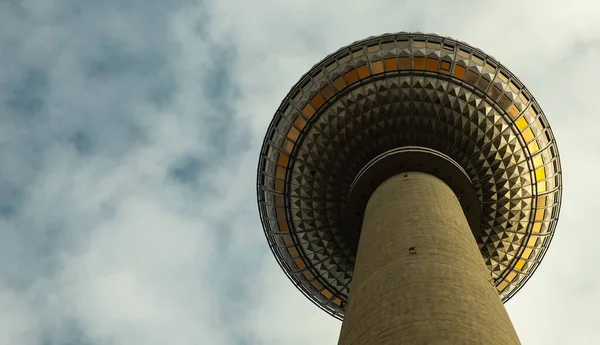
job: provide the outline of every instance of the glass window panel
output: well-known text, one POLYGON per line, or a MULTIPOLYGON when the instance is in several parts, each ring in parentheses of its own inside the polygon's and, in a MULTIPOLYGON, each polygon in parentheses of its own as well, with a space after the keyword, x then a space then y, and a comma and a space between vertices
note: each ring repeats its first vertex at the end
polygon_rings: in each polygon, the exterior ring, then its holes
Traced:
POLYGON ((342 77, 338 77, 334 82, 334 87, 339 91, 344 89, 347 85, 345 79, 342 77))
POLYGON ((525 142, 529 142, 534 139, 534 135, 531 129, 532 128, 527 128, 526 130, 522 131, 523 139, 524 137, 525 142))
POLYGON ((466 76, 465 81, 470 84, 473 85, 475 85, 475 83, 478 77, 478 74, 471 70, 468 70, 466 74, 466 76))
POLYGON ((297 268, 298 269, 300 270, 305 268, 306 266, 303 260, 299 258, 297 259, 295 259, 294 262, 297 268))
MULTIPOLYGON (((315 110, 310 104, 306 104, 302 111, 304 115, 305 116, 310 119, 315 113, 315 110)), ((295 137, 293 140, 295 141, 295 137)))
POLYGON ((407 57, 400 57, 398 60, 398 66, 400 70, 405 70, 410 69, 410 65, 409 58, 407 57))
POLYGON ((348 85, 350 85, 358 81, 358 75, 355 69, 344 74, 344 77, 348 85))
POLYGON ((367 65, 363 65, 357 68, 357 70, 359 79, 363 79, 368 77, 370 75, 369 70, 367 65))
POLYGON ((428 58, 426 64, 426 70, 436 72, 438 71, 439 61, 439 60, 428 58))
POLYGON ((317 93, 311 100, 311 103, 314 109, 317 110, 325 103, 325 99, 324 98, 321 94, 317 93))
POLYGON ((536 169, 536 180, 539 181, 544 180, 546 178, 545 169, 544 167, 539 167, 541 168, 536 169))
POLYGON ((530 151, 531 154, 533 154, 539 151, 539 146, 537 142, 535 140, 529 144, 528 147, 530 151))
POLYGON ((414 60, 414 69, 417 69, 422 70, 425 68, 425 64, 424 59, 423 57, 415 57, 414 60))
POLYGON ((335 92, 334 91, 331 87, 332 86, 326 85, 321 91, 321 93, 326 100, 328 100, 333 96, 335 92))
POLYGON ((284 180, 278 179, 275 180, 274 189, 277 191, 281 193, 285 192, 284 191, 284 188, 285 184, 284 180))
POLYGON ((389 58, 391 59, 386 59, 384 60, 385 68, 386 71, 393 71, 398 69, 397 63, 395 58, 389 58))
POLYGON ((515 104, 512 104, 508 109, 507 111, 509 115, 512 119, 515 119, 518 115, 520 112, 518 108, 515 104))
POLYGON ((537 187, 538 193, 542 193, 547 191, 546 185, 547 186, 545 181, 541 181, 543 182, 538 182, 537 187))
POLYGON ((528 126, 528 122, 526 121, 524 117, 520 117, 515 123, 520 131, 522 131, 528 126))
POLYGON ((321 293, 325 298, 330 299, 334 296, 333 295, 329 290, 325 289, 326 290, 321 291, 321 293))
POLYGON ((276 169, 276 173, 275 177, 279 179, 285 179, 286 168, 279 166, 276 169))
POLYGON ((279 231, 284 232, 288 232, 289 230, 289 228, 287 222, 282 220, 283 221, 278 221, 279 229, 279 231))
POLYGON ((309 281, 312 281, 314 279, 314 275, 309 271, 308 270, 303 272, 303 276, 309 281))
POLYGON ((279 154, 278 164, 282 166, 287 166, 289 161, 289 157, 286 155, 282 153, 279 154))
POLYGON ((371 64, 372 70, 373 70, 373 74, 379 74, 384 72, 384 65, 383 61, 376 61, 371 64))
POLYGON ((461 79, 462 80, 465 76, 466 70, 464 67, 457 65, 456 64, 453 75, 459 79, 461 79))
POLYGON ((535 221, 542 221, 544 217, 545 210, 543 209, 537 209, 535 215, 535 221))
POLYGON ((451 66, 450 62, 446 61, 442 61, 441 64, 441 69, 445 71, 449 71, 451 66))

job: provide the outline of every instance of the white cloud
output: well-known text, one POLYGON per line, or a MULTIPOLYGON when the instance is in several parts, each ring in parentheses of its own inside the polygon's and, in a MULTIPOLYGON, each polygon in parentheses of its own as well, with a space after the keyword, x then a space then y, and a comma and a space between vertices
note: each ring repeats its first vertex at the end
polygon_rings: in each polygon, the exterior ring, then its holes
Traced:
POLYGON ((599 261, 594 254, 594 197, 600 190, 591 178, 600 164, 594 143, 600 128, 594 112, 600 43, 599 5, 592 1, 542 1, 489 3, 429 1, 419 3, 392 1, 360 2, 327 1, 217 1, 196 4, 192 1, 68 2, 28 1, 0 2, 0 49, 4 66, 0 72, 0 158, 4 163, 0 173, 0 207, 10 206, 0 222, 0 345, 65 344, 80 336, 96 344, 275 344, 336 343, 340 323, 311 304, 289 283, 271 256, 261 231, 255 200, 255 170, 262 136, 278 104, 296 80, 323 56, 355 40, 385 32, 406 31, 433 32, 461 39, 495 56, 515 72, 538 98, 556 132, 563 159, 565 191, 563 211, 554 243, 539 271, 507 307, 524 344, 581 344, 597 337, 598 280, 593 273, 599 261), (187 157, 194 157, 189 183, 179 184, 169 170, 187 157))

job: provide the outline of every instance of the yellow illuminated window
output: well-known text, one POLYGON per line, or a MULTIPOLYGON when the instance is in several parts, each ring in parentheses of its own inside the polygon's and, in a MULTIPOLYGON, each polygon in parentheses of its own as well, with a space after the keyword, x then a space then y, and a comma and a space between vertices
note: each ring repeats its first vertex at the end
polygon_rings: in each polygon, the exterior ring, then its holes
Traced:
POLYGON ((539 151, 539 146, 537 142, 538 141, 532 141, 528 146, 531 153, 532 154, 537 153, 535 152, 539 151))
POLYGON ((314 278, 313 274, 309 271, 304 271, 303 274, 306 279, 310 281, 314 279, 314 278))
POLYGON ((545 211, 544 209, 537 209, 535 215, 535 221, 539 221, 543 220, 544 215, 545 211))
POLYGON ((288 132, 288 133, 287 137, 294 141, 298 138, 300 132, 297 129, 293 127, 292 126, 288 132))
POLYGON ((293 242, 293 241, 290 235, 285 235, 284 237, 283 235, 284 244, 289 247, 294 245, 293 242))
POLYGON ((480 58, 474 55, 472 57, 472 61, 480 65, 484 64, 483 63, 483 60, 480 58))
POLYGON ((315 111, 313 107, 309 104, 307 104, 303 109, 302 111, 304 115, 308 118, 311 118, 315 113, 315 111))
POLYGON ((458 78, 462 80, 465 76, 466 71, 465 67, 460 66, 456 65, 454 71, 453 75, 458 78))
POLYGON ((329 299, 333 297, 333 295, 329 290, 325 289, 326 290, 321 291, 321 293, 325 298, 329 299))
POLYGON ((289 249, 288 247, 288 252, 292 258, 296 257, 298 256, 298 252, 296 248, 294 247, 290 247, 289 249))
POLYGON ((363 65, 357 68, 358 74, 359 79, 363 79, 368 77, 370 74, 367 65, 363 65))
POLYGON ((531 129, 532 128, 527 128, 526 130, 522 131, 523 139, 524 137, 525 142, 529 142, 534 139, 534 135, 531 129))
POLYGON ((424 58, 422 57, 415 57, 414 60, 414 69, 419 69, 421 70, 425 68, 424 58))
POLYGON ((547 188, 547 186, 546 181, 541 181, 543 182, 538 182, 537 187, 538 193, 541 193, 546 192, 547 188))
POLYGON ((498 291, 502 292, 508 285, 509 284, 508 281, 505 280, 501 282, 497 287, 498 291))
POLYGON ((513 281, 517 274, 516 272, 512 271, 507 275, 506 280, 510 282, 512 282, 513 281))
POLYGON ((287 166, 289 161, 289 157, 287 155, 280 153, 279 155, 278 164, 283 166, 287 166))
POLYGON ((306 121, 300 116, 298 116, 295 121, 294 124, 297 128, 301 130, 305 127, 306 123, 306 121))
POLYGON ((541 167, 537 169, 536 170, 536 180, 539 181, 544 180, 546 177, 545 171, 545 167, 541 167))
POLYGON ((441 70, 448 71, 449 71, 451 66, 450 62, 444 61, 442 61, 441 64, 441 70))
POLYGON ((303 260, 299 258, 297 259, 294 260, 294 261, 298 269, 304 269, 306 266, 303 260))
POLYGON ((514 119, 518 116, 519 112, 519 110, 515 104, 512 104, 508 109, 507 111, 509 115, 512 119, 514 119))
POLYGON ((284 142, 283 149, 286 151, 291 153, 293 149, 295 143, 287 139, 284 142))
POLYGON ((532 230, 533 233, 540 233, 542 225, 544 224, 542 223, 534 223, 532 230))
POLYGON ((336 297, 333 301, 333 303, 337 305, 337 306, 341 306, 342 302, 341 299, 337 298, 336 297))
POLYGON ((400 70, 405 70, 410 68, 410 64, 409 59, 408 57, 400 57, 398 60, 398 66, 400 70))
POLYGON ((375 61, 377 62, 373 62, 372 65, 373 74, 379 74, 384 72, 384 65, 383 61, 375 61))
POLYGON ((278 221, 279 229, 281 232, 285 232, 289 231, 288 225, 287 222, 282 220, 283 221, 278 221))
POLYGON ((358 81, 358 75, 355 69, 344 74, 344 77, 348 85, 350 85, 358 81))
POLYGON ((518 270, 522 270, 526 262, 526 260, 522 259, 520 259, 515 266, 515 268, 520 269, 518 270))
POLYGON ((311 100, 311 103, 315 110, 317 110, 325 103, 325 99, 324 98, 321 94, 317 93, 311 100))
POLYGON ((396 60, 395 58, 384 59, 385 69, 387 71, 393 71, 398 69, 397 65, 396 60))
POLYGON ((439 60, 428 58, 426 64, 426 70, 431 71, 438 72, 439 60))
POLYGON ((533 250, 534 249, 528 248, 526 248, 523 253, 521 257, 524 259, 528 259, 530 256, 533 250))
POLYGON ((540 208, 544 208, 546 205, 547 200, 547 196, 545 195, 541 196, 540 195, 537 199, 537 207, 540 208))
POLYGON ((537 243, 538 239, 538 237, 530 237, 527 244, 528 247, 535 247, 537 243))
POLYGON ((517 127, 522 131, 526 128, 528 124, 524 117, 520 117, 516 122, 517 127))
POLYGON ((510 89, 515 93, 518 93, 519 91, 519 89, 516 84, 515 84, 511 81, 509 84, 510 89))

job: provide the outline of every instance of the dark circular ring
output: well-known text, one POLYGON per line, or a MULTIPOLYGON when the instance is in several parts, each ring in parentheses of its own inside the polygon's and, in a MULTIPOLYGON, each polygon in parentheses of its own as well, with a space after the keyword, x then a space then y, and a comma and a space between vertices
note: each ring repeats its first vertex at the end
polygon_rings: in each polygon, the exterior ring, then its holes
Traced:
POLYGON ((465 170, 457 163, 448 156, 438 151, 426 147, 406 146, 389 150, 377 156, 362 168, 352 183, 347 199, 344 220, 348 233, 347 237, 353 248, 357 248, 365 208, 369 198, 373 191, 386 180, 394 175, 416 171, 434 175, 446 183, 454 192, 461 205, 475 238, 482 236, 481 225, 481 207, 477 193, 473 187, 472 182, 465 170))

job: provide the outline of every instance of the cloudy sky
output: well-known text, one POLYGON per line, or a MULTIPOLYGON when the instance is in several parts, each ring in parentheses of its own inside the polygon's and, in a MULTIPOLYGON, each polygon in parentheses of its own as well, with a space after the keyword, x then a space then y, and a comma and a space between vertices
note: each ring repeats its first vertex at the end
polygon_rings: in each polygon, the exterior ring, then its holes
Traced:
POLYGON ((565 186, 562 213, 553 245, 535 276, 506 306, 524 344, 593 344, 600 336, 600 277, 596 274, 600 263, 596 250, 600 235, 595 220, 600 184, 593 180, 600 168, 598 97, 600 71, 600 4, 596 1, 440 1, 197 0, 0 0, 0 291, 0 345, 152 345, 157 344, 265 345, 336 344, 340 323, 311 304, 287 280, 268 251, 255 206, 255 170, 263 134, 277 106, 294 82, 318 60, 341 46, 370 35, 400 31, 432 32, 461 39, 495 56, 519 76, 541 104, 555 132, 562 155, 565 186))

